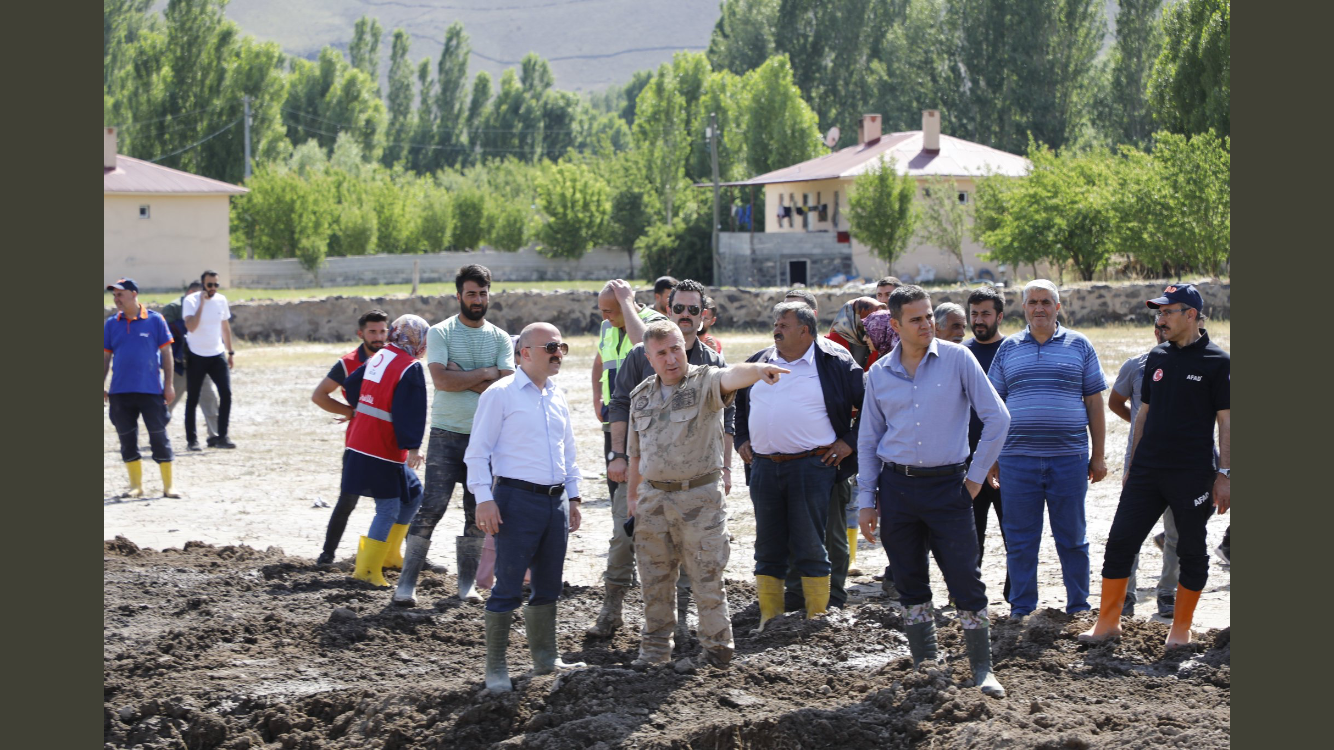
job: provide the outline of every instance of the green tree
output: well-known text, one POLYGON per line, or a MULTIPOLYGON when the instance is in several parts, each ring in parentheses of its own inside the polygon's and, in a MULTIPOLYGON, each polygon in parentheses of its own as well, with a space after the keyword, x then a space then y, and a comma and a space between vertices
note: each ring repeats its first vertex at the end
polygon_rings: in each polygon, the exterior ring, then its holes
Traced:
POLYGON ((413 69, 408 57, 410 50, 410 36, 402 29, 395 29, 392 41, 389 76, 387 144, 383 156, 384 165, 391 166, 408 156, 406 143, 411 142, 414 127, 413 98, 413 69))
POLYGON ((891 274, 895 262, 904 252, 917 227, 920 217, 920 211, 914 200, 917 189, 915 180, 907 174, 900 175, 894 159, 887 161, 883 158, 868 166, 864 172, 856 177, 848 194, 850 229, 851 236, 868 247, 888 264, 891 274))
POLYGON ((495 249, 505 252, 517 252, 527 243, 529 232, 529 211, 522 206, 509 202, 500 202, 492 208, 493 221, 490 232, 488 244, 495 249))
POLYGON ((682 196, 680 208, 671 223, 658 223, 651 226, 635 245, 642 262, 641 274, 649 280, 662 275, 670 275, 680 278, 692 278, 707 284, 713 283, 713 269, 711 247, 712 208, 710 195, 704 191, 689 191, 682 196))
MULTIPOLYGON (((903 20, 887 29, 882 54, 869 60, 866 66, 868 97, 872 104, 866 112, 882 114, 882 128, 885 133, 920 129, 922 110, 939 109, 942 121, 951 123, 949 132, 962 135, 959 107, 962 74, 956 58, 957 40, 947 23, 946 6, 943 0, 912 0, 906 7, 903 20)), ((836 123, 843 129, 842 143, 855 141, 857 111, 848 111, 844 121, 836 123)))
POLYGON ((461 251, 479 249, 490 232, 491 217, 488 210, 486 194, 478 190, 470 189, 456 193, 453 197, 453 220, 450 232, 450 244, 454 250, 461 251))
POLYGON ((651 81, 653 77, 653 72, 649 70, 640 70, 633 73, 631 79, 622 90, 625 102, 620 113, 621 118, 626 123, 627 127, 633 128, 636 118, 637 103, 639 95, 651 81))
POLYGON ((744 118, 743 122, 745 151, 750 174, 762 174, 810 159, 823 152, 816 114, 803 99, 793 80, 792 70, 786 56, 775 56, 743 77, 744 103, 744 118))
POLYGON ((258 258, 296 258, 306 270, 317 275, 326 253, 334 215, 334 205, 329 201, 330 189, 323 175, 305 179, 281 165, 260 165, 252 176, 249 193, 234 200, 233 212, 250 216, 248 222, 252 229, 250 239, 258 258))
POLYGON ((1163 15, 1163 44, 1149 79, 1148 96, 1154 119, 1159 126, 1171 132, 1191 135, 1212 129, 1221 137, 1230 137, 1230 0, 1178 0, 1165 9, 1163 15))
POLYGON ((720 16, 713 30, 707 54, 709 60, 715 70, 727 70, 738 76, 762 65, 775 51, 775 30, 778 25, 780 0, 725 0, 721 3, 720 16))
POLYGON ((434 142, 435 125, 434 94, 434 81, 431 75, 431 59, 427 57, 421 60, 417 69, 418 91, 418 104, 416 112, 416 121, 411 142, 418 145, 408 151, 409 162, 413 170, 419 174, 429 172, 431 163, 435 156, 434 150, 424 146, 434 142))
POLYGON ((924 241, 939 248, 958 264, 959 281, 969 282, 963 246, 971 225, 971 205, 960 201, 957 183, 951 178, 936 177, 924 181, 920 213, 919 234, 924 241))
POLYGON ((450 245, 453 209, 448 192, 437 186, 430 186, 423 192, 418 233, 415 244, 423 252, 429 253, 442 252, 450 245))
POLYGON ((684 166, 690 150, 686 102, 679 90, 672 66, 665 62, 658 69, 651 82, 639 94, 633 131, 636 152, 640 157, 644 176, 663 210, 665 223, 671 223, 676 195, 684 174, 684 166))
POLYGON ((635 245, 647 232, 651 219, 648 203, 642 191, 633 187, 626 187, 615 192, 611 199, 608 228, 608 241, 614 246, 619 247, 627 253, 630 267, 629 277, 634 278, 634 267, 635 245))
POLYGON ((603 236, 610 212, 609 187, 592 169, 576 164, 565 163, 555 166, 538 185, 538 205, 543 217, 535 233, 541 244, 537 250, 547 257, 579 260, 603 236))
MULTIPOLYGON (((986 246, 992 249, 988 257, 1007 263, 1035 262, 1040 259, 1057 265, 1058 271, 1070 263, 1084 281, 1092 280, 1095 272, 1107 265, 1117 248, 1119 199, 1122 191, 1115 157, 1102 148, 1083 153, 1055 152, 1044 146, 1031 144, 1027 154, 1034 167, 1027 177, 1009 182, 1001 189, 1002 199, 994 200, 994 193, 979 201, 976 210, 978 218, 976 236, 986 246)), ((984 178, 981 183, 1012 178, 993 176, 984 178)))
POLYGON ((354 36, 348 48, 352 67, 365 72, 375 84, 377 97, 380 93, 379 86, 379 45, 384 32, 377 19, 364 15, 354 24, 354 36))
POLYGON ((1115 142, 1143 148, 1147 144, 1152 131, 1152 116, 1148 100, 1148 82, 1156 59, 1162 48, 1162 33, 1159 13, 1163 0, 1120 0, 1116 23, 1116 42, 1111 52, 1109 106, 1105 116, 1115 142))
POLYGON ((325 149, 331 149, 339 134, 346 131, 356 137, 367 158, 377 158, 381 152, 387 120, 385 105, 376 92, 376 85, 365 72, 352 67, 336 49, 325 47, 314 62, 293 58, 290 88, 286 105, 288 112, 288 139, 295 144, 314 137, 325 149))
POLYGON ((467 154, 461 138, 468 92, 467 74, 468 60, 471 51, 469 38, 460 22, 455 21, 447 29, 443 46, 438 62, 436 81, 435 121, 437 129, 434 141, 438 148, 433 151, 432 159, 429 163, 432 171, 444 164, 455 165, 467 154))
MULTIPOLYGON (((492 92, 492 84, 490 75, 485 71, 479 71, 474 80, 467 113, 467 136, 469 145, 474 149, 479 148, 484 144, 485 140, 482 130, 485 124, 492 92)), ((462 163, 472 163, 471 157, 475 154, 469 153, 470 158, 462 163)), ((476 156, 480 157, 480 152, 476 156)))

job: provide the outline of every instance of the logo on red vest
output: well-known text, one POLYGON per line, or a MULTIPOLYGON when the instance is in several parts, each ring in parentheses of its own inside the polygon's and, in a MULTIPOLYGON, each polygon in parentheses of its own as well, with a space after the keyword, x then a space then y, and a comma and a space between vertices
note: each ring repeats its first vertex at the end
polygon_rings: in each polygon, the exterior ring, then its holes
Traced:
POLYGON ((1155 383, 1161 380, 1163 376, 1163 370, 1160 368, 1155 371, 1152 378, 1155 383))

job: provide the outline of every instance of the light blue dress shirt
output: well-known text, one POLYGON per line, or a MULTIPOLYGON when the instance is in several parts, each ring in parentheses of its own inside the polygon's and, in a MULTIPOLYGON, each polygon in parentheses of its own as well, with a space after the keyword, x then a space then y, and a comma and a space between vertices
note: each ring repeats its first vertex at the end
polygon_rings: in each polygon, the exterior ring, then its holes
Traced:
POLYGON ((497 381, 481 394, 473 420, 473 426, 465 456, 467 471, 467 485, 479 504, 493 501, 493 477, 504 477, 545 485, 564 484, 568 498, 579 497, 580 472, 577 466, 575 442, 568 402, 550 378, 540 390, 521 368, 497 381))
POLYGON ((1010 421, 1009 412, 987 376, 966 346, 934 339, 911 377, 901 362, 901 344, 869 369, 858 434, 859 508, 873 508, 883 463, 892 463, 925 468, 963 463, 969 456, 968 432, 971 407, 985 425, 966 478, 981 483, 999 456, 1010 421))

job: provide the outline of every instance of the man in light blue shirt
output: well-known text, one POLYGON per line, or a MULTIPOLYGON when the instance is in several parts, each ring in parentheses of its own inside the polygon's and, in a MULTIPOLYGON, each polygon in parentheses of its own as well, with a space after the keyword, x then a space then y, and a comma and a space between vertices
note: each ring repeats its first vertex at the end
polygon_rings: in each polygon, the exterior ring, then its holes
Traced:
POLYGON ((871 367, 867 379, 858 438, 859 523, 866 539, 873 542, 876 527, 883 524, 882 539, 905 614, 906 630, 914 665, 937 659, 928 552, 933 552, 958 611, 974 679, 984 694, 1000 697, 1006 693, 991 671, 986 587, 981 581, 973 503, 1003 444, 1010 419, 1008 411, 967 347, 937 339, 930 297, 918 286, 905 284, 890 294, 891 325, 901 337, 898 346, 871 367), (983 430, 972 464, 968 464, 970 408, 983 421, 983 430))
POLYGON ((556 602, 561 592, 568 534, 580 528, 580 473, 576 463, 575 441, 568 402, 551 378, 558 373, 568 349, 555 325, 533 322, 520 333, 518 371, 493 383, 480 397, 465 458, 468 486, 477 499, 476 523, 483 532, 494 536, 496 547, 496 582, 485 608, 485 626, 487 650, 485 678, 487 688, 498 693, 512 690, 506 660, 512 611, 520 606, 525 571, 531 569, 531 592, 524 618, 535 675, 585 665, 567 664, 558 658, 556 647, 556 602))

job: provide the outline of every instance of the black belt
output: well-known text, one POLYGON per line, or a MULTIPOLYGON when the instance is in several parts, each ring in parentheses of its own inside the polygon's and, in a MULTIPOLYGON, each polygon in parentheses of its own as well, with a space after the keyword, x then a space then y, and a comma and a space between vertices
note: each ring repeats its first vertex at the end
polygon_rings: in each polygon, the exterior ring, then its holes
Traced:
POLYGON ((537 494, 553 497, 558 496, 564 492, 565 488, 564 484, 545 485, 533 483, 521 480, 504 477, 497 477, 495 482, 499 485, 509 486, 537 494))
POLYGON ((830 450, 831 446, 822 446, 808 451, 792 454, 763 454, 755 453, 754 456, 760 458, 764 458, 776 463, 780 463, 802 458, 813 456, 823 456, 830 450))
POLYGON ((931 467, 921 467, 891 463, 885 463, 885 468, 896 473, 910 477, 932 477, 945 476, 966 471, 968 464, 964 463, 931 467))

